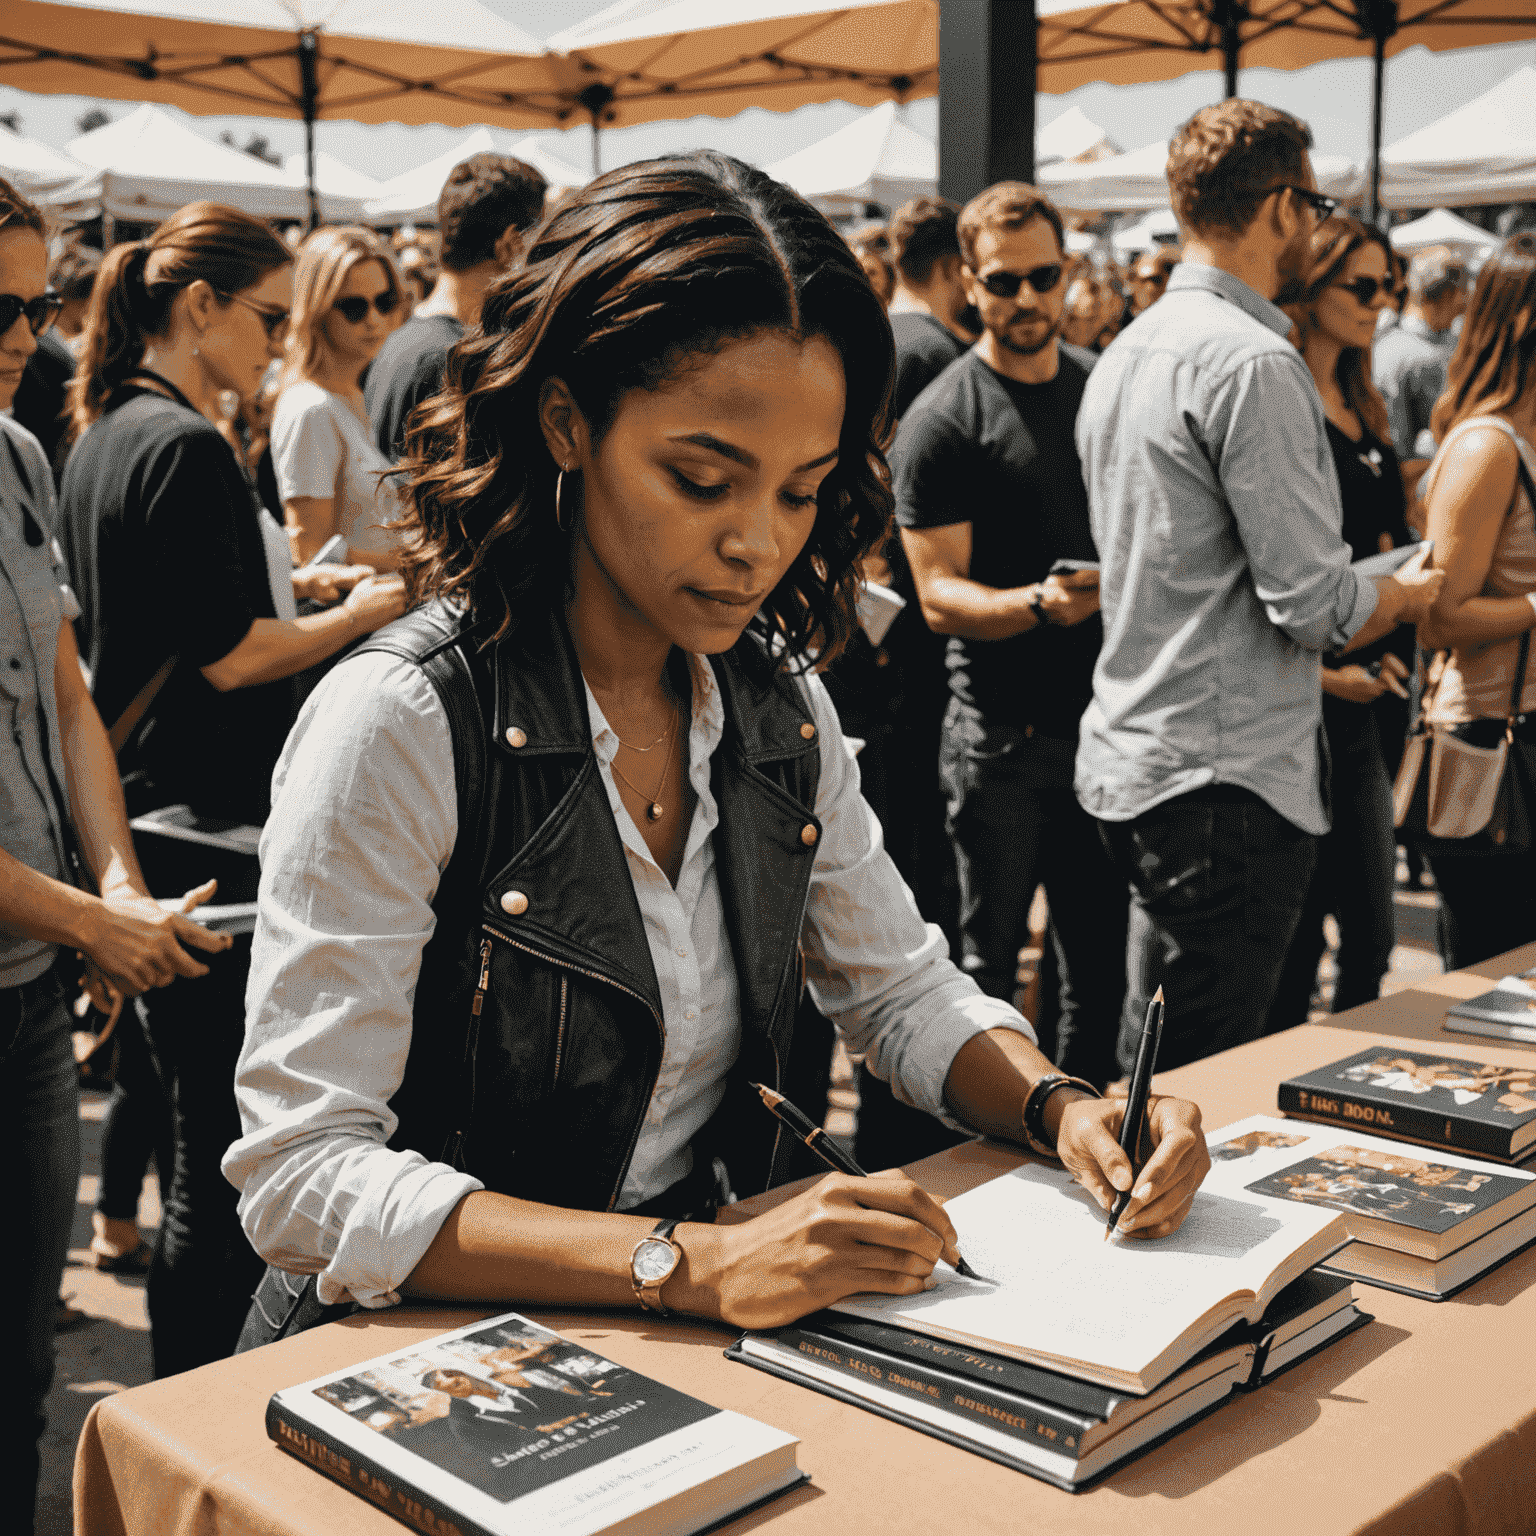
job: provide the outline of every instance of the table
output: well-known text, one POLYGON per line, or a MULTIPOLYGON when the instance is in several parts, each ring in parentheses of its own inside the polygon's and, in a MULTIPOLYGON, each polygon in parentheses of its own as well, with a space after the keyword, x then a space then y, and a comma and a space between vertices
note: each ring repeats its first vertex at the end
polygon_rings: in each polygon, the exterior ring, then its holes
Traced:
MULTIPOLYGON (((1536 1250, 1528 1250, 1453 1299, 1436 1305, 1359 1284, 1360 1302, 1377 1320, 1256 1392, 1238 1398, 1081 1495, 1067 1494, 901 1426, 722 1358, 733 1333, 715 1325, 626 1313, 531 1311, 533 1318, 620 1363, 800 1436, 800 1461, 814 1483, 730 1524, 732 1536, 761 1529, 773 1536, 1022 1532, 1168 1536, 1366 1533, 1375 1536, 1507 1536, 1536 1530, 1536 1250)), ((368 1314, 97 1402, 83 1429, 75 1470, 76 1536, 400 1536, 406 1528, 273 1446, 262 1427, 271 1392, 421 1340, 503 1308, 402 1308, 368 1314)), ((1488 978, 1536 964, 1535 945, 1429 991, 1407 992, 1159 1076, 1157 1087, 1199 1100, 1209 1128, 1274 1108, 1277 1082, 1367 1046, 1431 1039, 1431 1016, 1488 978)), ((913 1165, 914 1176, 946 1199, 1021 1161, 1010 1149, 976 1142, 913 1165)), ((1501 1060, 1512 1047, 1474 1037, 1442 1036, 1466 1059, 1501 1060)))

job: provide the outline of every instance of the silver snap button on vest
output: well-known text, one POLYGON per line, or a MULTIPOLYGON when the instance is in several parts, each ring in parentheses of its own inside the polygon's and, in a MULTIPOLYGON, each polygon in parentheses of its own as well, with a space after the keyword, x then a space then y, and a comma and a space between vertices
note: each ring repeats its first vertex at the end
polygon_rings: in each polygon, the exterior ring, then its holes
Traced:
POLYGON ((508 729, 505 734, 508 744, 514 748, 520 748, 526 745, 527 735, 522 729, 514 726, 508 729))
POLYGON ((512 890, 505 893, 501 898, 500 904, 503 910, 512 916, 521 915, 528 910, 529 901, 526 895, 520 891, 512 890))
POLYGON ((809 847, 816 843, 819 835, 815 825, 808 824, 803 827, 800 837, 803 844, 809 847))

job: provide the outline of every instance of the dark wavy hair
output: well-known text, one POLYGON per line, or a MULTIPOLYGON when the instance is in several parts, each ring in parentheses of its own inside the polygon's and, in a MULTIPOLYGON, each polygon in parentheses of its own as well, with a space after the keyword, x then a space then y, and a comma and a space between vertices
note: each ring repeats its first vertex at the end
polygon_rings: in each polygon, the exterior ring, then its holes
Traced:
MULTIPOLYGON (((1393 254, 1387 237, 1374 227, 1349 215, 1334 214, 1319 224, 1309 243, 1305 278, 1288 283, 1275 300, 1298 325, 1302 352, 1315 325, 1312 308, 1340 273, 1351 255, 1366 244, 1375 244, 1386 256, 1388 275, 1396 279, 1393 254)), ((1372 377, 1371 348, 1345 347, 1339 355, 1335 374, 1346 402, 1378 441, 1390 441, 1391 432, 1386 404, 1372 377)))
POLYGON ((600 177, 562 204, 538 231, 523 266, 500 278, 486 298, 479 332, 463 339, 451 352, 444 389, 413 418, 403 465, 409 534, 403 567, 412 600, 440 597, 467 608, 472 621, 495 639, 507 635, 529 610, 562 601, 570 586, 570 533, 554 517, 556 467, 542 434, 537 406, 542 385, 562 378, 600 442, 627 391, 662 387, 695 359, 762 330, 826 339, 841 356, 847 391, 837 464, 822 482, 811 537, 764 605, 763 617, 789 657, 833 658, 854 632, 859 561, 888 531, 892 498, 881 444, 887 435, 894 360, 891 328, 852 252, 828 222, 797 194, 742 162, 708 151, 634 164, 600 177))

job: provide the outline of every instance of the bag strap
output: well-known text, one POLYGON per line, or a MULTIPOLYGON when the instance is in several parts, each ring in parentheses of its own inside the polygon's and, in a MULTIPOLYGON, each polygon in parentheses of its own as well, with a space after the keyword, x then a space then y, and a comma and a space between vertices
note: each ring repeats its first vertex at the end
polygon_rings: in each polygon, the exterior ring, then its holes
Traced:
POLYGON ((115 755, 119 755, 177 665, 180 656, 173 654, 167 658, 121 713, 108 732, 109 743, 115 755))

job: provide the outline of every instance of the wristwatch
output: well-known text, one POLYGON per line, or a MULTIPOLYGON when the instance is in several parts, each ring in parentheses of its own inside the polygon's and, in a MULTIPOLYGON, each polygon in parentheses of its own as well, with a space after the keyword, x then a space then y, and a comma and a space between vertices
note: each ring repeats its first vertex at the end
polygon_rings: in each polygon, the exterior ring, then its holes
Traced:
POLYGON ((1030 609, 1038 625, 1047 625, 1050 621, 1043 604, 1043 592, 1041 584, 1037 583, 1032 587, 1029 602, 1030 609))
POLYGON ((682 1250, 671 1238, 671 1233, 683 1218, 666 1218, 657 1223, 654 1229, 635 1246, 631 1258, 631 1275, 635 1293, 643 1307, 665 1317, 669 1313, 660 1296, 662 1286, 673 1273, 682 1259, 682 1250))

